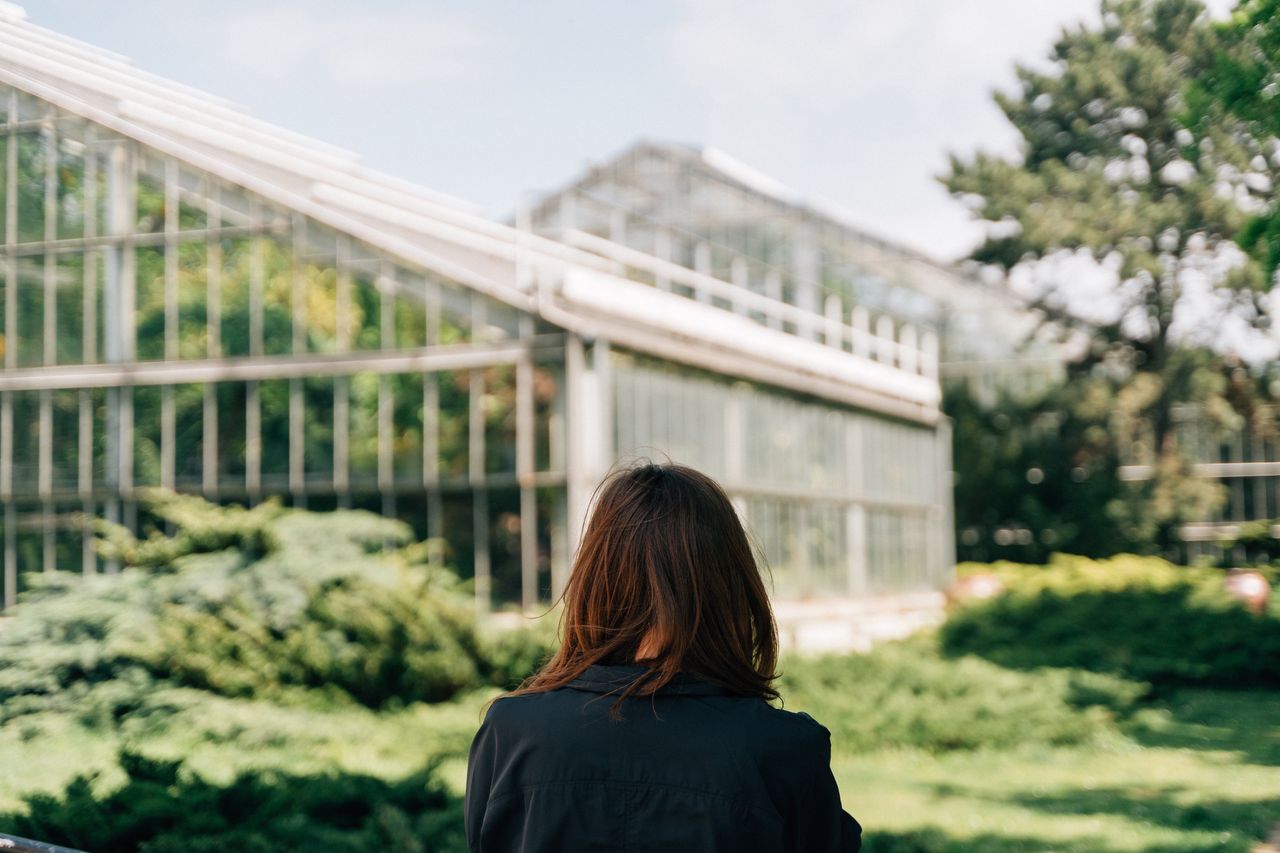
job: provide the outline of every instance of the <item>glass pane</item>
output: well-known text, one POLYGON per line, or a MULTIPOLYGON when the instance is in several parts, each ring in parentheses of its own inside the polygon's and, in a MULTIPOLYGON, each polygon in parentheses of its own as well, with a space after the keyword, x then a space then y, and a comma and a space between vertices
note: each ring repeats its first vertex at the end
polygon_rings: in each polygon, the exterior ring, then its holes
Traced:
POLYGON ((516 390, 515 367, 511 365, 501 365, 486 369, 485 375, 483 407, 485 426, 485 472, 490 473, 514 473, 516 469, 516 390))
MULTIPOLYGON (((84 234, 85 193, 84 179, 85 175, 85 146, 79 139, 62 134, 58 139, 57 183, 57 235, 60 239, 80 237, 84 234)), ((73 131, 73 127, 68 126, 66 130, 73 131)))
POLYGON ((142 360, 160 360, 165 356, 165 260, 163 247, 138 247, 135 253, 136 309, 136 335, 137 359, 142 360))
POLYGON ((563 442, 563 418, 556 414, 562 379, 562 369, 551 365, 535 366, 533 373, 535 452, 535 468, 540 471, 553 470, 553 453, 557 464, 562 464, 564 448, 559 446, 553 448, 553 442, 563 442))
POLYGON ((81 254, 63 254, 58 256, 55 283, 56 305, 56 361, 61 364, 83 363, 84 359, 84 311, 85 307, 84 286, 84 260, 81 254))
POLYGON ((304 469, 308 483, 331 484, 333 475, 334 380, 330 377, 309 377, 304 380, 303 390, 305 415, 304 420, 304 469))
POLYGON ((268 238, 258 238, 258 249, 261 253, 263 284, 263 315, 264 352, 272 356, 292 353, 293 320, 292 300, 293 282, 292 249, 290 245, 279 240, 268 238))
POLYGON ((22 133, 14 137, 17 147, 17 242, 36 242, 44 239, 45 225, 45 214, 44 207, 46 174, 49 156, 47 138, 41 133, 22 133))
POLYGON ((305 231, 303 245, 304 256, 300 259, 305 299, 304 315, 307 328, 307 349, 311 352, 327 353, 337 351, 337 300, 336 237, 333 232, 308 220, 305 231))
POLYGON ((469 342, 472 338, 472 292, 448 283, 439 283, 434 295, 439 305, 439 320, 438 341, 429 341, 429 343, 451 344, 469 342))
POLYGON ((243 488, 245 483, 247 393, 245 382, 222 382, 217 385, 217 404, 218 431, 217 435, 218 479, 219 486, 235 490, 243 488))
POLYGON ((350 481, 352 485, 376 485, 378 470, 378 430, 379 376, 369 373, 360 373, 352 376, 349 381, 349 410, 350 414, 349 445, 349 465, 350 481))
POLYGON ((282 379, 260 381, 259 386, 261 443, 261 482, 265 489, 272 490, 285 490, 288 485, 290 440, 289 429, 289 381, 282 379))
POLYGON ((520 602, 522 594, 521 559, 521 538, 520 489, 492 489, 488 491, 490 564, 492 599, 495 607, 520 602))
POLYGON ((182 384, 174 387, 175 426, 174 431, 174 473, 175 487, 197 489, 202 483, 204 443, 204 398, 205 386, 201 384, 182 384))
POLYGON ((208 351, 207 292, 207 273, 208 251, 206 242, 183 242, 177 246, 178 255, 178 353, 180 358, 189 359, 205 358, 208 351))
POLYGON ((76 389, 60 389, 52 392, 51 406, 52 422, 52 489, 57 492, 73 492, 78 488, 79 460, 79 429, 80 395, 76 389))
POLYGON ((178 226, 181 231, 203 229, 207 226, 207 202, 205 194, 205 180, 202 174, 183 169, 179 173, 179 199, 178 226))
POLYGON ((423 381, 435 381, 433 376, 424 377, 417 374, 398 374, 390 377, 393 397, 393 429, 391 448, 396 482, 416 484, 422 482, 423 422, 423 381))
POLYGON ((44 286, 44 255, 18 257, 17 322, 18 351, 17 363, 19 367, 43 365, 45 360, 44 343, 44 315, 45 309, 44 286))
POLYGON ((162 158, 148 152, 142 154, 138 159, 138 177, 136 185, 137 207, 136 230, 141 233, 157 233, 163 231, 165 215, 165 199, 164 184, 165 165, 162 158))
POLYGON ((251 241, 248 237, 226 238, 221 241, 223 265, 221 279, 221 341, 223 354, 227 356, 244 356, 249 355, 250 305, 251 241))
POLYGON ((15 494, 35 494, 38 483, 39 441, 39 392, 33 391, 12 392, 13 446, 12 487, 15 494))
MULTIPOLYGON (((3 201, 7 186, 8 152, 9 139, 7 135, 0 134, 0 201, 3 201)), ((7 203, 0 203, 0 238, 7 240, 7 203)), ((0 93, 0 110, 7 109, 7 103, 4 96, 0 93)))
POLYGON ((395 340, 393 344, 394 348, 410 348, 421 347, 426 343, 425 326, 426 321, 425 302, 425 281, 420 275, 400 268, 396 273, 396 279, 399 286, 394 296, 394 318, 395 340))
POLYGON ((133 403, 134 440, 133 444, 134 482, 136 486, 160 486, 161 450, 161 389, 156 386, 140 386, 132 389, 133 403))
POLYGON ((439 441, 439 475, 442 480, 467 478, 469 459, 469 374, 465 371, 436 373, 435 378, 438 384, 439 412, 438 419, 439 441))
POLYGON ((352 350, 378 350, 381 345, 380 323, 382 294, 378 284, 378 260, 373 258, 358 258, 351 261, 351 308, 349 321, 352 338, 352 350))
POLYGON ((0 365, 7 364, 7 354, 11 343, 8 339, 8 327, 6 323, 7 299, 7 290, 9 286, 8 277, 9 264, 5 258, 0 255, 0 365))

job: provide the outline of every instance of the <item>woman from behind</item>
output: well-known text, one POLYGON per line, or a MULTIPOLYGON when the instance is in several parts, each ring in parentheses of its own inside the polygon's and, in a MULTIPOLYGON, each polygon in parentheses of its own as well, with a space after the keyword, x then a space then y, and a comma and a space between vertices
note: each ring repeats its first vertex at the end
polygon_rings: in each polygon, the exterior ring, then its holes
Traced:
POLYGON ((580 851, 643 851, 715 853, 851 853, 860 849, 861 826, 844 810, 830 766, 830 732, 808 715, 774 708, 778 634, 757 561, 732 504, 716 481, 691 468, 673 464, 645 464, 613 471, 601 485, 565 590, 560 649, 541 670, 491 705, 470 749, 465 796, 465 830, 472 853, 576 853, 580 851))

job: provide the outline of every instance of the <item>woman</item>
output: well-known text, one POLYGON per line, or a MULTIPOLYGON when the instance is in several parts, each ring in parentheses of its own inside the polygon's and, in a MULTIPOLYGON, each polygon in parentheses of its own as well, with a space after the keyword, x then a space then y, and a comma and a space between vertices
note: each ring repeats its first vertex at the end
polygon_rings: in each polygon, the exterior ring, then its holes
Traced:
POLYGON ((597 851, 852 853, 860 848, 861 827, 843 808, 830 766, 830 732, 806 714, 775 709, 776 625, 753 552, 732 504, 715 480, 685 466, 647 464, 614 472, 602 484, 566 588, 561 648, 540 671, 491 705, 470 749, 465 796, 465 830, 472 853, 569 853, 597 851))

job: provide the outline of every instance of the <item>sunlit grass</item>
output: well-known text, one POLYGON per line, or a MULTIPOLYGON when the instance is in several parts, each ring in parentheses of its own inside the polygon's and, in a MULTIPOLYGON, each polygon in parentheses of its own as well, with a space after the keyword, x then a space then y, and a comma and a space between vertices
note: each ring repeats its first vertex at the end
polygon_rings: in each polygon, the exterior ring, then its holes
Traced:
MULTIPOLYGON (((846 807, 865 825, 868 851, 983 851, 989 853, 1016 851, 1249 851, 1280 819, 1280 694, 1198 690, 1179 693, 1123 723, 1124 735, 1072 747, 1023 746, 1007 749, 945 752, 903 749, 856 752, 835 740, 833 765, 846 807)), ((87 728, 70 713, 30 714, 0 729, 0 811, 20 810, 22 794, 60 791, 75 774, 101 770, 98 785, 109 789, 121 781, 114 759, 117 746, 128 745, 160 758, 186 757, 188 768, 212 780, 228 780, 240 769, 273 767, 299 773, 331 768, 394 779, 408 774, 433 755, 448 756, 442 767, 444 780, 460 794, 465 782, 466 750, 490 690, 469 694, 454 702, 377 712, 361 708, 314 708, 222 699, 191 690, 159 691, 112 732, 87 728)))

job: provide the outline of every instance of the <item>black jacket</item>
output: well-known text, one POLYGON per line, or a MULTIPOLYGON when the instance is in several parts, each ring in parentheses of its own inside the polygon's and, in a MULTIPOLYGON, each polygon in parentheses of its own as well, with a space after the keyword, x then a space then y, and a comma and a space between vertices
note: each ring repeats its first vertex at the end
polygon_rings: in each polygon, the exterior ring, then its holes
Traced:
POLYGON ((655 695, 627 699, 620 722, 608 719, 619 688, 644 670, 637 665, 594 666, 568 687, 548 692, 501 698, 492 705, 470 748, 465 797, 465 831, 471 853, 585 853, 589 851, 653 851, 657 853, 784 853, 852 853, 860 849, 861 827, 843 808, 830 764, 830 732, 807 714, 775 709, 759 698, 745 698, 683 673, 655 695))

